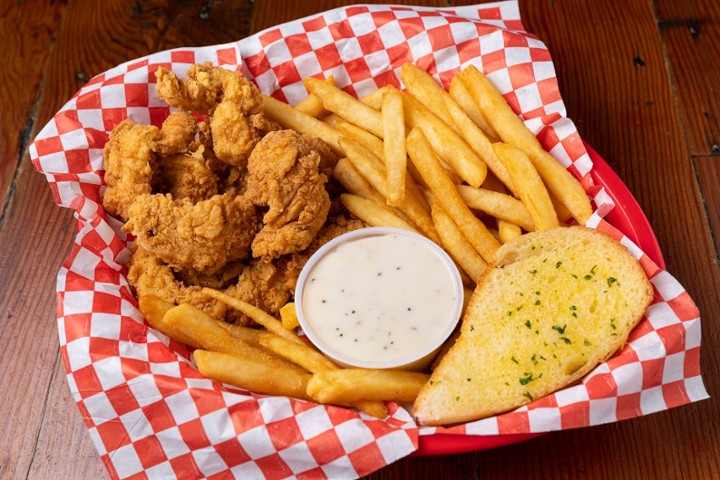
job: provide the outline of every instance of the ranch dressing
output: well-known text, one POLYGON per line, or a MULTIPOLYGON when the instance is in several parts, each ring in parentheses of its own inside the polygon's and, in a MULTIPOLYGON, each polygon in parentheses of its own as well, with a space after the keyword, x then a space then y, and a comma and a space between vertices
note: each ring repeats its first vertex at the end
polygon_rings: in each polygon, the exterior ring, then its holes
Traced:
POLYGON ((398 230, 390 233, 359 237, 337 244, 323 254, 307 273, 300 301, 308 336, 318 344, 324 345, 336 355, 361 362, 381 364, 419 358, 435 349, 449 335, 458 318, 462 289, 451 261, 432 248, 440 249, 425 239, 398 230))

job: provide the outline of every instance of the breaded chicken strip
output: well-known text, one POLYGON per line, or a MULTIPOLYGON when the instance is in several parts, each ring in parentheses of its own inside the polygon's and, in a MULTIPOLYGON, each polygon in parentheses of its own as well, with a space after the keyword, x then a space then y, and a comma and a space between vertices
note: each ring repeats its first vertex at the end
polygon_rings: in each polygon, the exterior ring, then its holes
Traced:
POLYGON ((173 200, 172 195, 141 195, 132 204, 128 210, 128 221, 122 230, 134 235, 138 244, 155 255, 175 269, 192 269, 201 274, 211 275, 230 262, 240 260, 248 257, 252 240, 259 227, 259 222, 255 207, 246 197, 238 195, 233 189, 225 193, 196 203, 187 198, 173 200))
POLYGON ((226 305, 201 293, 202 286, 196 285, 188 285, 177 279, 171 267, 156 256, 136 244, 133 247, 133 252, 128 267, 128 280, 135 290, 138 297, 153 294, 165 301, 176 304, 183 303, 188 303, 218 319, 224 319, 228 311, 226 305))
POLYGON ((268 133, 258 144, 251 154, 248 162, 247 195, 256 206, 269 207, 263 218, 263 227, 252 243, 253 257, 276 257, 305 249, 313 240, 325 221, 330 207, 330 199, 325 187, 327 176, 320 172, 321 158, 314 139, 291 130, 281 130, 268 133))
MULTIPOLYGON (((275 314, 292 298, 298 278, 303 267, 313 253, 323 245, 332 239, 342 234, 367 226, 363 221, 341 215, 329 217, 327 224, 322 227, 313 241, 306 249, 274 259, 264 258, 254 259, 251 264, 245 267, 236 285, 228 288, 226 292, 235 297, 252 304, 271 314, 275 314)), ((247 319, 231 310, 228 314, 229 319, 239 318, 241 323, 247 323, 247 319)))
POLYGON ((195 142, 198 131, 198 125, 192 114, 184 111, 174 111, 164 121, 160 130, 150 143, 150 148, 155 152, 163 156, 168 156, 195 150, 200 142, 195 142))
POLYGON ((203 156, 204 146, 200 145, 196 151, 191 153, 181 153, 159 158, 156 162, 153 180, 153 191, 159 193, 169 193, 174 200, 186 198, 195 203, 205 200, 217 194, 219 180, 217 176, 209 166, 203 156))
POLYGON ((179 79, 173 72, 161 67, 156 71, 158 96, 170 105, 189 111, 196 111, 210 116, 209 123, 213 149, 219 159, 233 166, 244 167, 251 151, 266 132, 273 128, 262 114, 262 97, 257 87, 238 72, 228 70, 205 63, 191 66, 187 73, 187 78, 179 79))
POLYGON ((129 119, 125 119, 113 129, 104 148, 104 160, 105 180, 107 187, 103 195, 103 205, 108 213, 124 221, 128 219, 127 210, 139 195, 151 193, 151 183, 153 175, 152 166, 156 157, 149 144, 159 131, 158 127, 139 124, 129 119))

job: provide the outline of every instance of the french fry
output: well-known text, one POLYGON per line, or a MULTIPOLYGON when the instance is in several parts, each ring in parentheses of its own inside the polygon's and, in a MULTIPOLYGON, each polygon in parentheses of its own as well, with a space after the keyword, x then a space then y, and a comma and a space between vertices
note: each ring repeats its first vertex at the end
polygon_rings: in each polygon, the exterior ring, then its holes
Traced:
MULTIPOLYGON (((504 244, 518 237, 522 234, 522 229, 517 225, 509 222, 500 218, 497 218, 498 240, 504 244)), ((506 194, 507 190, 500 180, 493 174, 489 174, 484 183, 483 187, 499 193, 506 194)))
POLYGON ((482 273, 487 267, 487 262, 477 252, 464 236, 452 219, 440 206, 436 203, 432 205, 432 217, 435 223, 436 229, 442 241, 442 245, 454 261, 469 275, 473 282, 477 283, 482 273))
POLYGON ((386 200, 388 205, 396 206, 404 199, 405 193, 407 162, 407 154, 405 148, 405 126, 403 114, 403 101, 400 91, 390 88, 383 97, 382 108, 381 112, 384 132, 384 153, 387 176, 387 185, 388 191, 386 200))
POLYGON ((385 197, 373 188, 357 170, 349 159, 343 158, 337 162, 333 171, 334 176, 348 192, 381 203, 385 203, 385 197))
POLYGON ((435 156, 429 143, 421 130, 414 128, 407 139, 407 148, 412 161, 420 172, 425 182, 429 186, 443 210, 450 216, 466 238, 485 261, 489 261, 495 251, 500 245, 490 233, 481 220, 474 215, 463 201, 455 186, 445 173, 439 161, 435 156))
POLYGON ((522 235, 522 231, 519 226, 509 222, 498 220, 498 235, 501 243, 505 244, 509 242, 522 235))
POLYGON ((589 199, 582 186, 562 164, 545 151, 535 136, 509 106, 504 98, 486 77, 475 66, 468 66, 458 77, 470 91, 488 121, 504 142, 512 145, 524 151, 530 159, 546 186, 568 209, 579 224, 585 224, 592 213, 592 209, 589 199))
POLYGON ((340 369, 314 373, 308 382, 307 392, 312 398, 321 403, 346 404, 364 400, 392 401, 403 402, 413 402, 422 386, 428 381, 429 375, 423 373, 397 370, 359 369, 340 369))
POLYGON ((229 332, 232 336, 240 339, 252 346, 259 347, 261 338, 272 335, 273 334, 263 329, 251 328, 220 321, 218 321, 218 324, 229 332))
POLYGON ((276 354, 312 373, 335 369, 339 368, 333 362, 316 350, 305 344, 298 344, 275 335, 272 335, 261 339, 261 345, 276 354))
POLYGON ((282 307, 281 307, 279 312, 281 318, 281 322, 284 328, 288 330, 294 330, 299 327, 299 322, 296 311, 294 302, 288 302, 282 307))
POLYGON ((145 318, 151 327, 178 342, 193 348, 199 347, 199 344, 189 337, 179 332, 173 330, 172 326, 166 321, 165 314, 177 305, 164 301, 155 295, 148 295, 140 296, 138 300, 139 308, 145 318))
POLYGON ((263 107, 265 116, 286 128, 292 129, 302 133, 318 137, 330 146, 332 150, 339 154, 344 153, 339 145, 340 133, 326 123, 311 116, 301 112, 289 105, 266 95, 263 95, 263 107))
MULTIPOLYGON (((308 346, 296 344, 276 336, 274 336, 263 339, 262 345, 269 350, 302 367, 310 372, 315 373, 333 370, 340 368, 319 352, 308 346)), ((387 407, 382 401, 369 401, 365 400, 352 403, 350 405, 364 411, 372 416, 379 418, 384 418, 387 414, 387 407)))
POLYGON ((333 85, 315 78, 306 78, 302 82, 310 92, 321 98, 326 109, 337 114, 348 121, 364 128, 380 138, 383 138, 383 129, 382 120, 380 112, 368 106, 352 96, 333 85))
POLYGON ((253 347, 244 341, 234 336, 226 329, 221 326, 219 322, 204 312, 188 304, 183 303, 166 311, 163 322, 170 328, 168 335, 172 338, 195 348, 200 348, 243 356, 249 351, 256 353, 258 349, 253 347))
MULTIPOLYGON (((356 168, 367 181, 387 199, 387 194, 386 173, 383 165, 367 150, 359 144, 349 139, 343 138, 341 144, 349 159, 356 168)), ((440 241, 429 213, 415 196, 409 192, 397 208, 402 212, 429 238, 434 241, 438 242, 440 241)))
POLYGON ((500 159, 506 167, 519 194, 521 200, 527 208, 536 230, 545 230, 559 225, 558 219, 544 183, 529 158, 522 150, 505 143, 496 143, 494 147, 500 159))
POLYGON ((456 76, 450 83, 449 93, 451 96, 463 110, 484 133, 491 142, 495 143, 501 140, 485 118, 482 112, 465 86, 456 76))
POLYGON ((406 125, 410 128, 420 128, 436 153, 449 167, 471 186, 478 187, 482 184, 487 174, 487 166, 461 137, 450 127, 416 99, 408 95, 403 95, 403 105, 406 125))
MULTIPOLYGON (((270 395, 295 397, 301 399, 310 400, 307 391, 307 384, 312 375, 295 368, 288 368, 270 364, 260 359, 239 357, 226 353, 203 350, 196 350, 193 354, 199 372, 205 376, 214 380, 253 392, 270 395)), ((288 365, 296 366, 288 362, 288 365)))
POLYGON ((391 85, 386 85, 373 91, 366 95, 360 98, 361 102, 378 111, 381 109, 383 96, 390 88, 396 88, 391 85))
POLYGON ((482 188, 475 188, 463 185, 456 187, 460 195, 467 205, 472 209, 480 210, 499 219, 518 225, 528 231, 535 231, 535 226, 532 218, 523 202, 509 195, 482 188))
POLYGON ((203 288, 202 292, 206 295, 216 299, 237 310, 251 318, 255 322, 264 327, 269 331, 294 343, 304 343, 298 336, 284 328, 281 322, 261 309, 233 297, 215 289, 203 288))
MULTIPOLYGON (((325 110, 322 100, 314 94, 310 94, 295 106, 296 110, 316 118, 318 118, 325 110)), ((329 84, 334 85, 334 78, 331 74, 326 80, 329 84)))
POLYGON ((384 144, 383 140, 377 137, 370 132, 340 118, 335 122, 336 128, 346 136, 356 141, 375 155, 378 159, 384 163, 384 144))
POLYGON ((406 221, 397 214, 391 207, 387 207, 384 203, 380 203, 374 200, 351 194, 341 194, 340 199, 341 203, 353 214, 371 226, 383 226, 400 228, 417 233, 422 233, 417 228, 406 221))
MULTIPOLYGON (((348 122, 339 119, 336 123, 338 130, 345 134, 350 138, 356 141, 372 153, 384 165, 386 165, 384 142, 369 132, 348 122)), ((405 184, 409 190, 423 206, 425 210, 429 212, 429 205, 426 203, 413 175, 414 166, 406 161, 406 166, 411 176, 405 178, 405 184)), ((419 177, 419 174, 415 176, 419 177)))
POLYGON ((429 73, 410 63, 404 63, 401 68, 401 77, 408 93, 418 100, 426 107, 432 111, 459 135, 461 133, 447 109, 446 105, 442 100, 443 96, 448 95, 446 91, 435 80, 429 73))

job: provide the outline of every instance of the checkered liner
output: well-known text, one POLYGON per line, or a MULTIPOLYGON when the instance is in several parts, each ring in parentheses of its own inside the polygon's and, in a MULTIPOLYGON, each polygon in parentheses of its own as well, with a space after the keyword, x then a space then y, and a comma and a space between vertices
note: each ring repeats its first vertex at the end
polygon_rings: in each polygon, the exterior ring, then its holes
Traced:
POLYGON ((418 443, 436 432, 479 435, 539 432, 599 424, 642 415, 708 397, 699 372, 700 314, 684 288, 602 218, 613 206, 607 194, 591 182, 589 171, 594 167, 572 122, 566 118, 549 52, 539 40, 523 31, 516 2, 449 9, 388 6, 352 6, 278 26, 233 44, 162 52, 121 65, 92 79, 53 117, 30 146, 31 162, 46 176, 57 204, 74 210, 80 228, 74 246, 58 275, 57 293, 59 338, 69 385, 95 445, 112 478, 231 478, 350 478, 365 475, 418 449, 418 443), (159 125, 170 110, 156 95, 153 73, 161 64, 182 75, 192 63, 207 61, 241 71, 265 92, 293 104, 306 96, 301 77, 334 75, 335 81, 349 92, 360 96, 388 83, 401 86, 398 73, 403 62, 414 62, 447 84, 463 67, 473 64, 485 72, 544 145, 564 165, 581 180, 597 209, 589 224, 620 239, 640 261, 655 287, 655 300, 623 351, 585 377, 582 382, 509 413, 451 428, 418 428, 408 412, 392 404, 390 418, 380 421, 351 410, 280 397, 259 396, 210 381, 195 371, 189 350, 146 326, 125 277, 126 240, 117 221, 105 215, 99 201, 103 187, 102 148, 112 128, 126 117, 159 125))

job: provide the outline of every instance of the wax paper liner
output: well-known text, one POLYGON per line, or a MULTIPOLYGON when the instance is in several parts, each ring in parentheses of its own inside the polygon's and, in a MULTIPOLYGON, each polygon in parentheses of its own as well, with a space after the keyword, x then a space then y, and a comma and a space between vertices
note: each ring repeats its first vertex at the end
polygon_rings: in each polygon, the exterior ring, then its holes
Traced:
POLYGON ((482 434, 534 433, 606 423, 658 411, 707 397, 699 372, 700 314, 684 288, 602 218, 614 207, 608 194, 591 181, 592 163, 572 122, 566 118, 549 52, 540 40, 524 31, 515 1, 467 7, 440 9, 392 6, 351 6, 277 26, 232 44, 160 52, 119 66, 93 78, 48 123, 29 147, 35 169, 45 174, 57 204, 74 209, 79 231, 71 252, 58 274, 57 297, 59 338, 69 386, 92 439, 112 478, 353 478, 370 473, 416 450, 421 436, 435 433, 482 434), (254 395, 205 379, 195 371, 189 350, 146 326, 127 282, 123 265, 129 254, 118 222, 105 214, 99 201, 103 187, 102 148, 112 128, 128 115, 136 121, 159 125, 171 110, 156 96, 153 73, 161 64, 182 75, 192 63, 207 61, 241 71, 266 93, 294 104, 305 96, 302 77, 334 75, 336 83, 352 94, 362 95, 388 83, 400 86, 399 66, 410 61, 429 71, 445 84, 465 66, 472 64, 484 71, 551 154, 581 180, 597 209, 588 225, 607 231, 622 241, 641 262, 656 289, 653 303, 621 352, 586 376, 580 383, 533 402, 513 412, 451 428, 418 428, 408 412, 392 404, 390 418, 376 421, 353 410, 279 397, 254 395))

